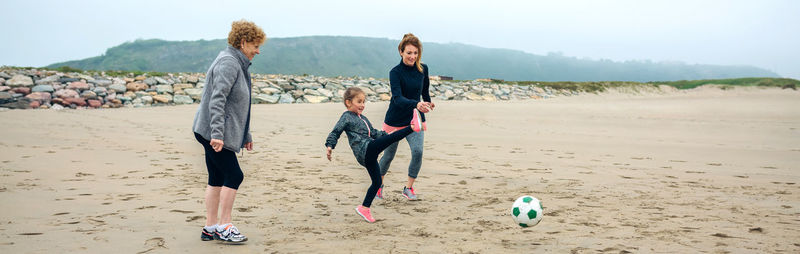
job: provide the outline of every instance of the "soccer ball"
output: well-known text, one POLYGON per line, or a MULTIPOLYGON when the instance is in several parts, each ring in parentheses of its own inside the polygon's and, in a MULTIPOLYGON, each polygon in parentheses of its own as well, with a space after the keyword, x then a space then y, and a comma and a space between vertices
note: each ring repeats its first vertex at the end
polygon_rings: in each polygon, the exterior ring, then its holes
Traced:
POLYGON ((512 216, 515 221, 522 227, 531 227, 537 225, 541 220, 543 216, 543 209, 541 203, 538 199, 531 196, 521 196, 513 203, 512 208, 512 216))

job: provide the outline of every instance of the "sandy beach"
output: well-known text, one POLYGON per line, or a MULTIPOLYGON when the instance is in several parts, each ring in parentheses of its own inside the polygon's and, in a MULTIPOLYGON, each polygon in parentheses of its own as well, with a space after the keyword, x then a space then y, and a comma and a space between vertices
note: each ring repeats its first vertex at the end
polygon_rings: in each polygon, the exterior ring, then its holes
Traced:
MULTIPOLYGON (((376 223, 368 224, 354 212, 370 182, 366 171, 356 163, 343 134, 332 162, 325 160, 324 139, 345 107, 341 103, 253 105, 252 131, 256 150, 239 155, 245 176, 234 206, 233 221, 250 240, 241 246, 199 240, 204 217, 203 193, 207 178, 202 148, 193 138, 190 127, 198 104, 168 107, 85 110, 9 110, 0 112, 0 209, 0 250, 27 253, 346 253, 366 251, 385 253, 692 253, 799 253, 800 245, 800 91, 751 88, 732 89, 700 88, 694 90, 644 94, 618 93, 508 102, 438 101, 436 111, 428 115, 423 166, 415 186, 421 200, 409 203, 400 195, 410 155, 404 140, 385 182, 385 199, 372 203, 376 223), (543 201, 545 219, 536 227, 520 228, 510 218, 511 203, 521 195, 532 195, 543 201)), ((368 103, 365 113, 376 126, 382 122, 388 103, 368 103)))

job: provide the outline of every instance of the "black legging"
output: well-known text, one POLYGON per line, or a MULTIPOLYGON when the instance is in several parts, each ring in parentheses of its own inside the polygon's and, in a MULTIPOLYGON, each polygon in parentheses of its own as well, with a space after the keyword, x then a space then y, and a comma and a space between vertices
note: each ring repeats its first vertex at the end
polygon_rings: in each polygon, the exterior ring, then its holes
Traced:
POLYGON ((373 200, 382 184, 379 164, 377 160, 379 154, 390 145, 401 140, 413 132, 410 126, 397 131, 396 131, 391 134, 383 136, 370 142, 367 147, 365 158, 365 165, 371 179, 372 183, 368 190, 362 205, 365 207, 370 207, 373 200))
POLYGON ((238 190, 239 186, 243 180, 243 173, 239 165, 238 161, 234 152, 223 148, 221 151, 217 152, 212 148, 209 141, 204 139, 200 134, 194 133, 197 141, 203 145, 205 152, 205 159, 209 177, 208 178, 208 185, 214 187, 219 187, 224 186, 229 188, 238 190))

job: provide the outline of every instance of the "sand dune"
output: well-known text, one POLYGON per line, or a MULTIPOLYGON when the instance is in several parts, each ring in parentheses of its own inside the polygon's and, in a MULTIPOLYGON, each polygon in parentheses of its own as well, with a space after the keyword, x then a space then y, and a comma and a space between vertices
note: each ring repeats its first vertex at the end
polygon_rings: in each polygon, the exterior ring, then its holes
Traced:
MULTIPOLYGON (((728 90, 708 89, 639 95, 621 93, 511 102, 437 102, 437 110, 429 116, 424 165, 416 185, 421 201, 407 202, 400 195, 410 155, 404 140, 386 180, 386 199, 374 202, 375 224, 366 223, 352 211, 362 198, 370 180, 346 145, 339 146, 331 163, 324 156, 323 141, 344 108, 341 104, 253 105, 254 151, 240 155, 245 177, 234 207, 234 222, 251 240, 236 246, 198 240, 204 217, 203 194, 206 178, 201 146, 192 138, 190 127, 197 105, 137 109, 0 111, 0 209, 0 250, 33 253, 85 252, 170 253, 218 253, 221 249, 235 253, 347 253, 365 250, 396 253, 531 253, 535 251, 588 253, 800 252, 800 91, 753 88, 728 90), (533 228, 518 228, 509 215, 512 202, 520 195, 534 195, 543 201, 545 218, 533 228)), ((375 123, 381 123, 387 103, 368 103, 365 113, 375 123)))

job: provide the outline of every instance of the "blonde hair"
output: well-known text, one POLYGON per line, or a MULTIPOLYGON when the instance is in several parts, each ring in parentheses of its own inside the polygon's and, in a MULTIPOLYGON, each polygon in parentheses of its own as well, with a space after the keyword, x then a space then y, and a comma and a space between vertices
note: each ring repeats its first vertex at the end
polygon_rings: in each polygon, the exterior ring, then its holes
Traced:
POLYGON ((241 43, 243 39, 246 42, 253 42, 259 45, 263 44, 267 39, 265 34, 262 29, 252 22, 243 19, 238 21, 234 21, 231 26, 231 30, 228 37, 228 44, 238 49, 241 49, 241 43))
POLYGON ((346 101, 350 100, 352 103, 352 99, 356 97, 357 95, 361 94, 365 94, 363 90, 357 87, 353 86, 346 89, 343 95, 343 102, 347 108, 347 106, 346 101))
POLYGON ((408 33, 403 36, 403 38, 398 45, 398 49, 401 54, 404 50, 406 45, 411 45, 417 47, 419 51, 418 54, 415 64, 417 68, 420 72, 423 72, 423 68, 421 64, 421 60, 423 49, 422 50, 422 45, 418 37, 411 33, 408 33))

